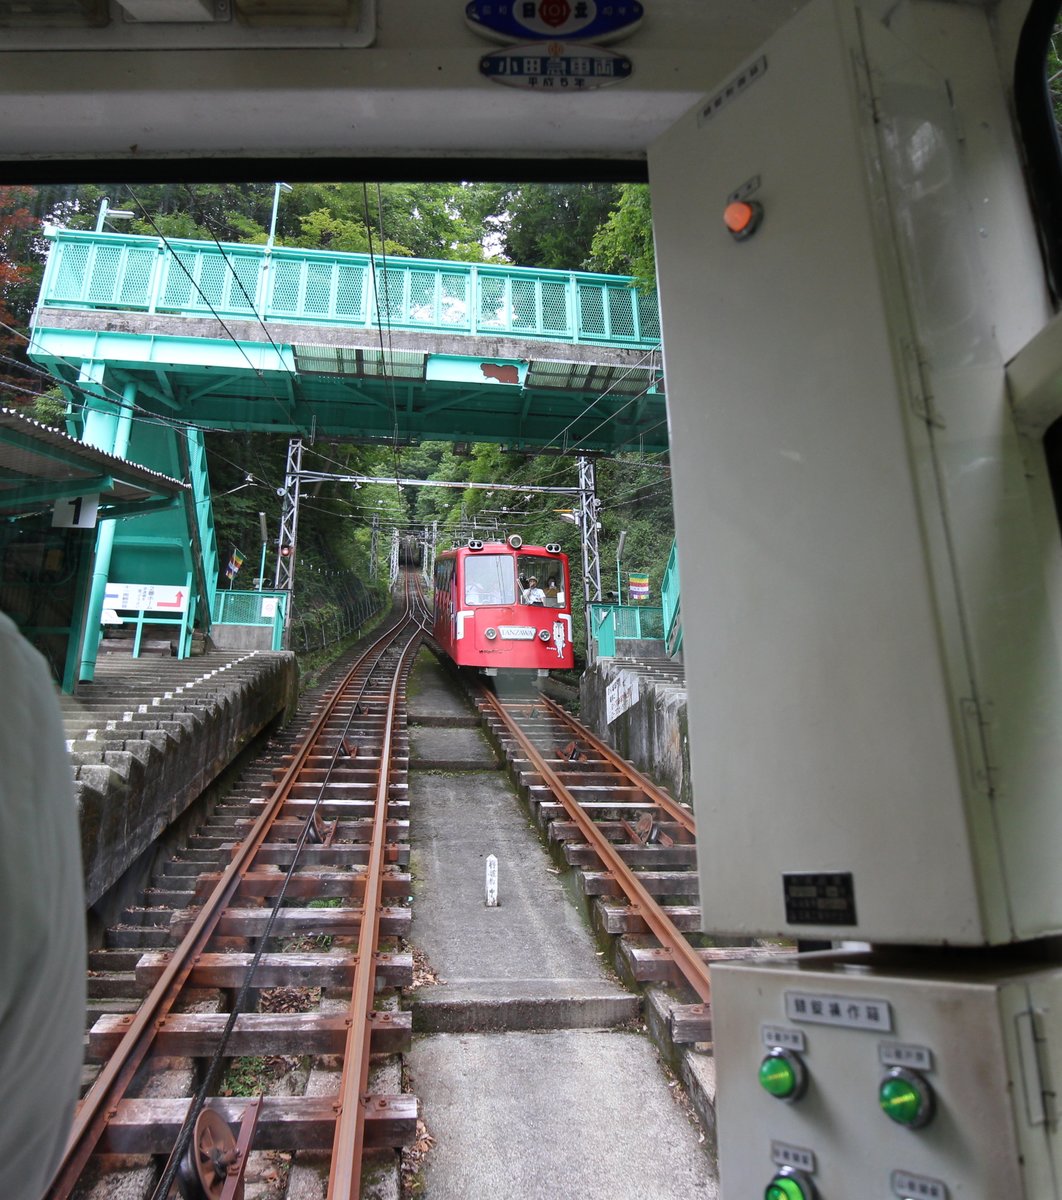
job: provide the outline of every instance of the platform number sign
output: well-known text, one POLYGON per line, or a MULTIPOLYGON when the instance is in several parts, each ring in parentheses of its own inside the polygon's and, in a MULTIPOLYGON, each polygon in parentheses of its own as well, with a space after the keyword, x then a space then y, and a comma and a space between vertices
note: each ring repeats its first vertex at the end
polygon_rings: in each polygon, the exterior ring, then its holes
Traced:
POLYGON ((52 519, 52 527, 84 529, 90 529, 96 527, 99 499, 99 494, 88 494, 80 496, 61 498, 55 502, 52 519))

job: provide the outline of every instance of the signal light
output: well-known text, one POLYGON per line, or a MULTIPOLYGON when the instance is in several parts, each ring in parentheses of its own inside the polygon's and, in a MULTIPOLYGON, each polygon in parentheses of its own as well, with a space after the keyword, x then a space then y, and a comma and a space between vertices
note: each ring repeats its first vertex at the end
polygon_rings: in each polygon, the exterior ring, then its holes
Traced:
POLYGON ((764 1200, 816 1200, 817 1193, 813 1183, 804 1173, 789 1167, 783 1167, 767 1186, 764 1195, 764 1200))
POLYGON ((897 1123, 911 1129, 921 1128, 931 1120, 934 1113, 934 1099, 932 1089, 926 1080, 916 1072, 901 1068, 893 1068, 881 1083, 879 1089, 879 1104, 883 1112, 897 1123))
POLYGON ((759 227, 763 218, 763 207, 758 201, 733 201, 726 206, 723 216, 725 225, 735 240, 741 241, 751 237, 759 227))
POLYGON ((807 1081, 807 1073, 802 1061, 796 1054, 780 1047, 773 1047, 762 1061, 759 1070, 759 1082, 768 1093, 778 1099, 793 1102, 799 1099, 805 1092, 807 1081))

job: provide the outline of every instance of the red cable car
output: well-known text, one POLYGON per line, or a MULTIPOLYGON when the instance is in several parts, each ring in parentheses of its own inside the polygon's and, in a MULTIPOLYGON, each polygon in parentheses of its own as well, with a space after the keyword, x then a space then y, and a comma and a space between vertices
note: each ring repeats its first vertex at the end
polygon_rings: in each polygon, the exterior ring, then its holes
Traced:
POLYGON ((513 536, 505 542, 482 542, 473 538, 466 545, 440 553, 435 564, 433 637, 457 666, 472 667, 492 677, 502 671, 530 672, 545 676, 550 670, 571 669, 574 665, 568 558, 557 545, 524 546, 521 537, 513 536))

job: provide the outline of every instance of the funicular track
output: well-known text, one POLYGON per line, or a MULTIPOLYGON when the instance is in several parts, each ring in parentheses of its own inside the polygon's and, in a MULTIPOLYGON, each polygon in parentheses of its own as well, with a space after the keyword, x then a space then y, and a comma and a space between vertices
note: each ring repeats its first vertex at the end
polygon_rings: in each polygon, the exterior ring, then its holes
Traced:
POLYGON ((764 952, 760 947, 695 946, 687 937, 701 928, 696 866, 696 829, 693 813, 617 754, 553 700, 541 694, 533 698, 503 699, 485 687, 476 691, 476 704, 493 739, 500 745, 549 841, 561 845, 567 865, 579 870, 582 889, 595 906, 595 922, 602 933, 619 936, 626 973, 637 984, 663 983, 672 987, 684 1002, 670 1006, 668 1037, 676 1045, 711 1042, 710 962, 764 952))
POLYGON ((374 1008, 378 986, 410 983, 413 962, 396 941, 408 928, 407 836, 405 683, 423 632, 418 597, 407 589, 405 613, 364 651, 338 686, 323 700, 304 739, 274 770, 275 782, 253 806, 245 838, 215 850, 214 867, 197 876, 192 905, 173 914, 179 945, 138 954, 134 978, 147 994, 137 1011, 101 1015, 89 1034, 89 1055, 106 1062, 79 1106, 64 1159, 48 1196, 110 1195, 108 1165, 156 1155, 140 1195, 158 1200, 174 1195, 219 1200, 242 1197, 250 1151, 331 1151, 328 1200, 360 1196, 362 1157, 368 1147, 399 1147, 416 1136, 417 1100, 411 1094, 370 1092, 370 1054, 404 1049, 411 1035, 408 1014, 374 1008), (339 1056, 339 1087, 331 1094, 240 1099, 217 1095, 222 1070, 235 1055, 287 1054, 339 1056), (254 1011, 265 988, 319 988, 344 1002, 318 1011, 272 1013, 254 1011), (176 1062, 187 1064, 185 1094, 159 1098, 158 1075, 176 1062))

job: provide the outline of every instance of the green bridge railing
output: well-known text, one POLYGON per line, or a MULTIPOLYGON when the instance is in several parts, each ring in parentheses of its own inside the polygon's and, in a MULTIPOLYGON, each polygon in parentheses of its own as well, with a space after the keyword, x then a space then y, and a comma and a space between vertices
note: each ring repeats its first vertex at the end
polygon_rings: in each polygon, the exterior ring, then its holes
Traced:
POLYGON ((620 640, 664 640, 663 612, 661 606, 645 605, 629 605, 594 603, 589 606, 591 632, 597 645, 597 656, 602 657, 614 657, 616 652, 616 642, 620 640))
POLYGON ((669 656, 674 656, 682 649, 683 637, 683 629, 681 613, 681 596, 677 541, 673 541, 661 588, 661 596, 665 639, 669 656))
POLYGON ((269 321, 398 328, 445 333, 498 335, 635 348, 658 346, 661 337, 656 293, 641 292, 628 277, 436 260, 387 257, 386 265, 363 254, 161 238, 48 228, 44 231, 53 244, 39 298, 43 306, 137 311, 226 318, 257 317, 269 321))
POLYGON ((277 651, 283 648, 283 632, 288 593, 284 591, 235 591, 218 589, 214 595, 211 613, 213 624, 265 627, 272 630, 271 650, 277 651))

